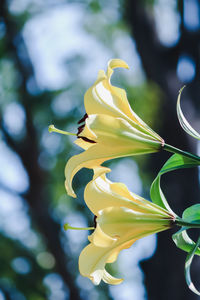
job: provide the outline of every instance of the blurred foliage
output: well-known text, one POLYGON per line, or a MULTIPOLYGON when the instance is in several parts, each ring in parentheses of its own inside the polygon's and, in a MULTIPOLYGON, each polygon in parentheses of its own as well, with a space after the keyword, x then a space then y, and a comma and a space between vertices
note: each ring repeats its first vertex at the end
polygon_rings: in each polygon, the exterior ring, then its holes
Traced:
MULTIPOLYGON (((158 132, 162 122, 162 112, 160 108, 162 95, 160 88, 152 81, 146 80, 142 69, 141 62, 138 63, 138 53, 131 48, 135 44, 130 35, 130 31, 123 19, 123 11, 127 1, 100 1, 96 0, 88 1, 52 1, 16 0, 8 1, 2 0, 2 11, 0 17, 0 112, 2 144, 7 143, 11 150, 17 154, 29 178, 29 188, 18 194, 27 202, 28 210, 22 205, 21 210, 25 212, 33 232, 41 241, 37 243, 31 248, 24 243, 23 235, 27 230, 27 225, 23 228, 21 236, 16 237, 7 233, 0 211, 0 288, 6 299, 29 300, 51 299, 56 300, 69 299, 74 292, 73 300, 80 299, 112 299, 113 297, 107 286, 103 284, 99 287, 92 286, 88 279, 79 278, 78 269, 78 256, 82 248, 87 242, 87 234, 78 235, 76 241, 69 232, 64 233, 62 229, 63 224, 69 220, 75 226, 93 225, 93 217, 85 205, 83 198, 83 188, 93 175, 89 170, 83 170, 75 177, 74 187, 78 194, 78 199, 71 199, 66 193, 64 185, 64 169, 67 159, 81 150, 73 144, 73 139, 55 134, 49 134, 48 126, 53 123, 56 127, 73 132, 77 132, 77 122, 84 114, 83 96, 86 90, 96 79, 97 71, 95 67, 94 53, 98 47, 104 69, 107 61, 110 57, 130 58, 131 63, 136 61, 138 76, 136 72, 128 75, 121 71, 112 79, 113 83, 126 89, 130 103, 136 113, 158 132), (39 17, 45 17, 56 9, 67 9, 73 5, 84 14, 80 28, 86 36, 96 43, 96 49, 90 47, 82 53, 82 47, 83 39, 80 39, 79 46, 74 52, 67 56, 59 63, 67 70, 69 77, 66 84, 58 88, 42 87, 40 80, 45 74, 37 75, 35 62, 24 33, 27 24, 38 17, 38 27, 28 34, 34 34, 36 29, 40 31, 39 17), (30 264, 30 271, 26 274, 21 274, 12 268, 13 259, 22 257, 30 264), (48 251, 55 261, 52 265, 47 263, 48 268, 44 268, 37 260, 38 253, 48 251), (86 75, 85 67, 91 60, 94 68, 88 79, 86 75), (56 274, 56 286, 53 280, 47 281, 52 272, 56 274), (15 124, 17 111, 21 112, 19 124, 15 124), (50 283, 45 285, 46 281, 50 283)), ((16 194, 9 182, 1 181, 3 174, 0 178, 0 188, 11 194, 16 194)), ((144 184, 149 183, 150 173, 145 173, 142 177, 144 184)), ((145 165, 148 157, 136 159, 139 165, 145 165)), ((3 216, 11 225, 15 226, 8 213, 3 216)), ((116 264, 110 267, 114 275, 118 273, 118 268, 116 264)), ((142 5, 153 6, 155 1, 144 1, 142 5)), ((41 57, 39 52, 45 50, 41 47, 35 55, 41 57)), ((48 48, 46 53, 42 57, 48 57, 48 48)), ((62 38, 68 40, 67 33, 62 38)), ((9 172, 12 173, 12 168, 8 165, 9 172)), ((23 176, 19 171, 17 177, 23 176)), ((72 39, 81 38, 77 36, 72 39)), ((7 201, 6 198, 0 201, 7 201)))

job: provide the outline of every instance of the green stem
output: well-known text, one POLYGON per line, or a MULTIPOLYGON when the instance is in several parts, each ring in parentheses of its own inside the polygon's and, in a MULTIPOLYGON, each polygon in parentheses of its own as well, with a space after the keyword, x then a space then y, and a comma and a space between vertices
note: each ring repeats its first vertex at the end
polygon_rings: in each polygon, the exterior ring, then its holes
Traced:
POLYGON ((190 158, 199 162, 200 162, 200 157, 189 152, 184 151, 177 148, 173 146, 166 144, 165 144, 163 148, 165 150, 169 152, 176 153, 186 157, 190 158))
POLYGON ((65 230, 71 229, 72 230, 93 230, 96 228, 92 227, 75 227, 71 226, 67 223, 65 224, 63 225, 65 226, 63 226, 65 230))
POLYGON ((179 220, 179 218, 175 220, 175 225, 183 227, 194 228, 200 228, 200 223, 195 223, 187 222, 180 218, 179 220))
POLYGON ((71 135, 76 136, 76 134, 74 133, 69 132, 65 131, 55 128, 55 127, 53 124, 49 126, 48 129, 50 133, 53 132, 55 132, 66 135, 71 135))

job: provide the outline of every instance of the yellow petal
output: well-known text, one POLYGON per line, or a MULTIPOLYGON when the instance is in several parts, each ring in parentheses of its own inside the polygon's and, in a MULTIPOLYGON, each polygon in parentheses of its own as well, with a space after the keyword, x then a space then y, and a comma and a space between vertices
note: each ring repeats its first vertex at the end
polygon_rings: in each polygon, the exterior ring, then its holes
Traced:
POLYGON ((86 277, 90 278, 94 284, 99 284, 102 278, 106 282, 110 283, 117 284, 121 282, 121 280, 113 279, 109 274, 105 273, 105 267, 106 263, 110 263, 114 262, 117 258, 121 250, 129 248, 136 240, 147 235, 160 231, 167 229, 163 224, 153 224, 146 222, 142 222, 142 218, 139 223, 139 229, 136 221, 133 225, 133 216, 129 215, 131 210, 123 209, 124 208, 116 209, 111 208, 102 211, 101 215, 97 219, 97 228, 94 232, 90 237, 91 243, 83 249, 80 255, 79 260, 79 269, 81 274, 86 277), (119 237, 112 241, 108 239, 108 236, 112 237, 117 236, 119 237), (101 240, 105 238, 105 242, 101 240), (97 238, 95 239, 95 233, 97 238))
POLYGON ((90 115, 86 120, 86 126, 79 136, 88 137, 96 142, 89 147, 85 144, 81 146, 86 148, 85 152, 82 153, 71 158, 68 162, 65 169, 66 182, 65 183, 68 194, 75 198, 75 194, 71 186, 73 177, 80 169, 84 167, 93 169, 97 168, 102 169, 102 173, 111 171, 107 168, 100 166, 105 160, 132 155, 155 152, 161 148, 161 143, 145 134, 132 127, 128 122, 122 119, 117 119, 107 115, 90 115))
POLYGON ((106 208, 111 207, 124 207, 143 213, 157 213, 165 217, 169 217, 169 213, 165 210, 158 207, 154 204, 149 201, 130 192, 124 184, 120 183, 113 183, 106 178, 105 174, 95 179, 95 178, 87 184, 84 193, 84 198, 87 205, 94 215, 98 216, 100 211, 106 208))
POLYGON ((110 61, 109 59, 108 65, 108 69, 111 68, 109 69, 120 68, 118 67, 129 69, 129 66, 128 65, 124 60, 120 59, 111 59, 110 61))
POLYGON ((124 197, 119 194, 113 193, 111 189, 110 190, 110 185, 105 178, 104 174, 103 176, 99 177, 95 180, 90 181, 87 185, 84 192, 84 198, 87 205, 94 215, 98 216, 100 211, 106 208, 111 207, 119 207, 121 206, 126 207, 132 209, 137 209, 143 211, 144 209, 137 204, 135 206, 134 202, 129 199, 124 197))
MULTIPOLYGON (((74 176, 80 169, 84 167, 93 169, 97 167, 102 169, 102 173, 111 171, 104 167, 99 166, 106 160, 113 158, 121 157, 138 154, 154 152, 159 150, 160 144, 157 142, 152 141, 147 143, 143 137, 139 137, 135 135, 135 133, 131 132, 131 129, 126 131, 122 128, 120 129, 119 127, 115 129, 111 129, 107 132, 103 131, 101 135, 100 129, 98 132, 99 136, 98 142, 89 148, 84 152, 78 155, 73 156, 67 163, 65 169, 65 175, 66 179, 65 184, 68 194, 72 196, 72 197, 76 197, 71 185, 74 176)), ((125 121, 121 120, 117 120, 115 121, 113 117, 112 120, 114 122, 108 122, 111 126, 118 121, 119 121, 117 125, 119 126, 125 121)), ((99 116, 96 117, 99 118, 99 116)))
POLYGON ((98 247, 93 244, 90 244, 84 248, 81 253, 79 259, 79 270, 82 276, 84 276, 90 278, 93 282, 96 285, 100 283, 101 279, 110 284, 118 284, 120 283, 124 280, 112 277, 105 269, 105 265, 107 261, 108 256, 110 255, 110 251, 112 251, 112 248, 106 248, 98 247))
POLYGON ((110 85, 108 79, 102 79, 104 80, 99 80, 90 88, 86 92, 84 97, 84 101, 85 109, 88 115, 95 114, 106 114, 115 117, 120 117, 125 119, 131 123, 134 122, 141 126, 145 124, 132 110, 128 101, 125 90, 115 87, 110 85))
POLYGON ((128 65, 123 61, 119 59, 113 59, 108 63, 107 76, 105 74, 102 70, 99 73, 97 80, 91 88, 89 88, 85 94, 84 99, 85 108, 88 115, 93 114, 106 114, 115 117, 119 117, 124 119, 128 121, 132 126, 136 126, 136 124, 140 126, 141 131, 148 133, 150 136, 154 136, 156 139, 161 140, 161 138, 141 119, 137 115, 131 108, 129 104, 125 90, 111 85, 110 80, 114 68, 122 67, 123 68, 128 68, 128 65))
POLYGON ((122 237, 128 240, 133 239, 137 239, 147 235, 149 233, 161 231, 171 227, 171 218, 169 217, 167 219, 158 214, 150 214, 140 213, 136 211, 122 207, 111 207, 101 211, 97 219, 97 223, 101 228, 104 233, 111 237, 118 237, 118 239, 122 237))
POLYGON ((130 123, 125 120, 121 118, 117 118, 107 115, 99 114, 101 115, 90 115, 86 120, 86 125, 83 131, 78 136, 88 137, 98 143, 102 143, 103 145, 107 145, 113 148, 114 144, 119 148, 121 147, 126 148, 131 148, 132 152, 137 154, 137 151, 141 153, 154 152, 160 150, 161 146, 161 142, 145 133, 141 131, 139 126, 134 127, 130 125, 130 123))
POLYGON ((80 147, 85 150, 89 149, 93 144, 89 142, 87 142, 84 140, 80 138, 77 139, 73 142, 80 147))
POLYGON ((81 253, 79 257, 79 269, 82 276, 89 277, 95 284, 99 284, 102 278, 105 265, 108 254, 107 253, 107 248, 98 247, 93 244, 90 244, 84 248, 81 253))
MULTIPOLYGON (((136 240, 137 239, 133 239, 122 243, 112 251, 110 253, 109 257, 107 259, 107 263, 112 263, 116 261, 121 250, 127 249, 131 247, 136 240)), ((119 241, 120 243, 120 240, 119 241)))
POLYGON ((96 155, 96 150, 95 152, 96 147, 98 149, 98 145, 94 145, 83 153, 76 155, 70 158, 67 163, 65 169, 65 186, 68 194, 73 197, 77 197, 73 190, 72 186, 72 182, 73 178, 78 171, 82 168, 84 167, 93 169, 97 168, 99 172, 99 173, 103 173, 110 172, 110 169, 105 167, 100 166, 101 164, 104 160, 102 159, 98 159, 98 155, 96 155))
POLYGON ((104 269, 103 275, 102 278, 103 281, 108 284, 117 285, 123 282, 123 279, 116 278, 112 276, 104 269))
POLYGON ((96 246, 101 247, 109 247, 113 245, 116 241, 118 239, 114 238, 113 238, 104 233, 98 224, 94 232, 88 237, 89 241, 96 245, 96 246))
POLYGON ((129 248, 135 241, 135 239, 129 240, 124 239, 120 239, 120 240, 115 242, 112 246, 108 247, 99 247, 92 243, 86 246, 82 251, 79 258, 79 270, 82 276, 88 277, 95 284, 99 284, 102 279, 107 283, 112 284, 117 284, 121 283, 124 279, 113 278, 105 269, 106 263, 110 263, 114 262, 117 258, 121 250, 129 248))

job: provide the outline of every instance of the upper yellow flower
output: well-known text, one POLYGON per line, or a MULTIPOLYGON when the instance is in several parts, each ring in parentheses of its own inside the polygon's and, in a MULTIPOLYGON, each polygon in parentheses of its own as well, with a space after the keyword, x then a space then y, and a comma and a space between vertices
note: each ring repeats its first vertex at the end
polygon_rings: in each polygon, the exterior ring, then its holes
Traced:
MULTIPOLYGON (((132 110, 127 99, 125 90, 111 85, 110 79, 114 68, 120 67, 128 69, 128 65, 123 61, 119 59, 114 59, 108 62, 107 73, 100 69, 96 82, 86 91, 84 99, 86 114, 79 122, 78 134, 77 132, 78 139, 74 142, 85 150, 85 151, 78 155, 73 156, 67 163, 65 170, 65 175, 66 179, 65 183, 68 194, 76 198, 76 196, 72 188, 72 180, 74 175, 83 167, 99 170, 99 174, 109 172, 109 169, 101 166, 103 162, 109 159, 139 154, 149 153, 159 151, 164 144, 163 139, 144 123, 132 110)), ((52 126, 50 129, 54 130, 52 126)))
POLYGON ((112 263, 116 260, 120 251, 129 247, 137 240, 145 236, 168 229, 173 225, 175 218, 170 212, 130 192, 124 184, 120 183, 113 183, 106 178, 104 174, 89 183, 86 187, 84 195, 86 203, 96 217, 96 229, 89 237, 90 244, 84 248, 79 257, 79 270, 82 275, 92 280, 94 284, 99 284, 101 280, 110 284, 118 284, 122 282, 122 279, 115 278, 108 273, 105 269, 106 263, 112 263))

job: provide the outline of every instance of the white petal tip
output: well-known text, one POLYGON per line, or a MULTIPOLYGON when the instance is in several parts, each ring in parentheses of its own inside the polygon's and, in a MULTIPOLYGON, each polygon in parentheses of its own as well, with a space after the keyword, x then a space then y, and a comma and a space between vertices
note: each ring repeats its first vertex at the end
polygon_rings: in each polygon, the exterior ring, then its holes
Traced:
POLYGON ((101 270, 97 270, 93 272, 90 276, 90 278, 94 285, 99 285, 102 279, 103 273, 103 271, 101 270))
POLYGON ((118 278, 114 277, 111 275, 104 269, 104 270, 103 274, 102 279, 105 283, 115 285, 121 284, 123 281, 123 279, 118 278))

